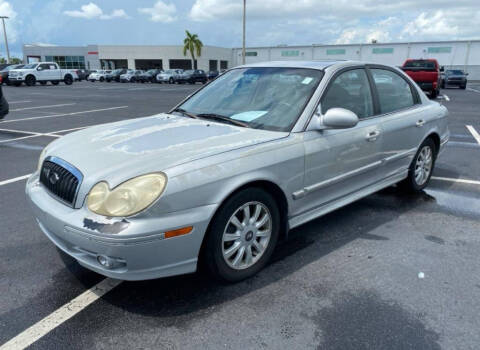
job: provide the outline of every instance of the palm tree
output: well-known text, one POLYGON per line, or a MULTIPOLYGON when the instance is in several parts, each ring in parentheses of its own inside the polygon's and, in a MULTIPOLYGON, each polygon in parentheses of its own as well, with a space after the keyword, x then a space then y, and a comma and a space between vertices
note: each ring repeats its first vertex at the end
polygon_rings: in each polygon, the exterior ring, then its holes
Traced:
POLYGON ((199 39, 197 34, 191 34, 187 29, 186 31, 186 37, 184 40, 184 45, 183 52, 184 56, 186 56, 188 51, 190 52, 192 59, 192 68, 195 69, 195 52, 197 56, 201 56, 201 50, 203 46, 203 44, 199 39))

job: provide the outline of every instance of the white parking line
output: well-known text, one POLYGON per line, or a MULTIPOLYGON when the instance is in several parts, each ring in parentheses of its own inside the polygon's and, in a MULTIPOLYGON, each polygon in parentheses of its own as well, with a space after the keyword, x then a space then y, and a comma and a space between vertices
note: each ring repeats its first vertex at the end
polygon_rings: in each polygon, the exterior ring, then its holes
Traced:
POLYGON ((443 96, 446 101, 450 101, 450 99, 447 95, 443 94, 443 96))
POLYGON ((24 101, 8 101, 9 104, 26 103, 29 103, 33 101, 27 100, 24 101))
POLYGON ((40 106, 30 107, 15 109, 10 110, 10 112, 18 111, 35 109, 48 108, 60 107, 67 106, 71 106, 77 104, 75 103, 71 103, 67 104, 62 104, 52 105, 40 106))
POLYGON ((99 109, 83 111, 75 112, 60 114, 44 116, 32 117, 28 118, 16 119, 12 119, 0 121, 0 124, 7 123, 22 121, 38 119, 47 118, 75 115, 80 114, 97 112, 111 110, 127 108, 129 106, 117 106, 119 107, 114 107, 99 109))
POLYGON ((476 131, 474 127, 470 125, 466 125, 466 127, 470 132, 473 136, 477 142, 479 145, 480 143, 480 134, 476 131))
POLYGON ((467 90, 472 91, 478 93, 480 93, 480 90, 478 90, 471 88, 467 88, 467 90))
POLYGON ((459 179, 442 177, 438 177, 432 176, 431 179, 434 180, 442 181, 455 182, 469 184, 480 185, 480 181, 464 179, 459 179))
POLYGON ((94 302, 119 285, 122 281, 109 278, 106 278, 91 288, 87 290, 46 317, 24 331, 1 346, 0 345, 0 350, 23 349, 29 346, 41 338, 52 330, 59 326, 94 302))
POLYGON ((30 177, 31 174, 27 174, 19 177, 13 178, 8 180, 0 181, 0 186, 1 186, 12 183, 26 179, 29 177, 30 177))

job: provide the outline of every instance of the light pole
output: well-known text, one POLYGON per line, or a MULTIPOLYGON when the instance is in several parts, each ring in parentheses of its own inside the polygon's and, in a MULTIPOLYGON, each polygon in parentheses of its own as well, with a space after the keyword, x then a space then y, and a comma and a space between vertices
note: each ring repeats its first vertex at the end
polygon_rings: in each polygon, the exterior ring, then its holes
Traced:
POLYGON ((243 0, 243 35, 242 54, 242 64, 243 64, 247 63, 245 62, 246 58, 245 59, 246 54, 245 49, 245 45, 246 27, 246 0, 243 0))
POLYGON ((6 47, 7 59, 7 63, 10 63, 10 58, 8 44, 6 30, 5 24, 4 20, 10 18, 6 16, 0 16, 1 20, 2 19, 4 35, 5 43, 6 47))

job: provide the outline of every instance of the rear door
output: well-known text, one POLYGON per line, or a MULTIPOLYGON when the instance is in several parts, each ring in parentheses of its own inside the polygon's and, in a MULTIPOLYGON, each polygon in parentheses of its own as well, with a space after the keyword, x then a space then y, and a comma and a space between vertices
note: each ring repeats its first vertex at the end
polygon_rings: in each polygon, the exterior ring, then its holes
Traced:
POLYGON ((381 142, 384 166, 382 168, 384 178, 400 173, 408 168, 415 153, 424 136, 424 130, 425 126, 428 121, 423 117, 424 111, 417 91, 408 80, 404 78, 401 74, 390 68, 381 66, 370 66, 368 71, 371 76, 374 83, 374 96, 380 108, 380 117, 384 136, 381 142))
POLYGON ((51 63, 50 65, 49 63, 49 79, 52 80, 61 80, 62 78, 62 73, 57 64, 55 64, 51 63))
POLYGON ((382 129, 379 119, 375 117, 373 98, 369 79, 363 66, 340 71, 331 80, 321 100, 321 114, 326 113, 330 108, 339 107, 353 111, 359 118, 359 122, 355 127, 347 129, 325 130, 319 131, 315 130, 307 131, 304 136, 305 146, 305 185, 302 193, 297 193, 301 199, 302 212, 314 209, 351 195, 377 182, 381 177, 380 167, 382 157, 381 153, 382 129))

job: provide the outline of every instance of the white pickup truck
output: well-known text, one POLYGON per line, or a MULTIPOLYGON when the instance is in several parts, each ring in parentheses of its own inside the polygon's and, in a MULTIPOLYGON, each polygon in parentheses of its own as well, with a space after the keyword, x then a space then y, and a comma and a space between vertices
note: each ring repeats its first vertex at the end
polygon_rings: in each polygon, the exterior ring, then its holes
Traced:
POLYGON ((67 85, 71 85, 75 79, 79 79, 77 75, 73 70, 65 69, 60 69, 57 63, 53 62, 40 62, 36 63, 31 63, 26 65, 19 69, 14 69, 9 71, 9 81, 16 86, 20 86, 24 81, 27 86, 33 86, 38 82, 44 86, 49 81, 56 86, 61 80, 67 85))

